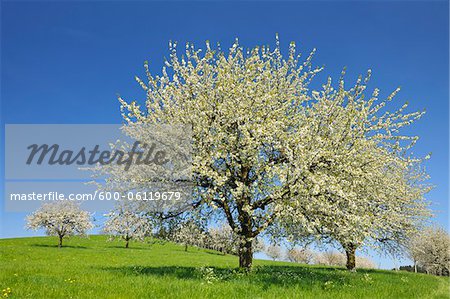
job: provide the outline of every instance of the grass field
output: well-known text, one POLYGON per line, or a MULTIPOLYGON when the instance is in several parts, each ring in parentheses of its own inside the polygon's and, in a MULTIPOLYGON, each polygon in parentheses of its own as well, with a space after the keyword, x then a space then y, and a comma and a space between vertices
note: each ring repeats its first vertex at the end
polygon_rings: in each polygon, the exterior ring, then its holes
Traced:
POLYGON ((236 270, 237 257, 228 255, 224 256, 213 251, 193 248, 185 252, 183 247, 168 243, 162 244, 156 243, 152 244, 132 243, 129 249, 122 248, 122 242, 107 242, 105 236, 92 236, 88 239, 76 238, 65 240, 65 247, 58 250, 56 238, 50 237, 11 239, 0 239, 0 290, 9 288, 8 298, 206 298, 449 298, 449 279, 413 273, 374 270, 360 270, 356 273, 349 273, 343 269, 301 265, 283 262, 256 260, 254 271, 247 275, 236 270))

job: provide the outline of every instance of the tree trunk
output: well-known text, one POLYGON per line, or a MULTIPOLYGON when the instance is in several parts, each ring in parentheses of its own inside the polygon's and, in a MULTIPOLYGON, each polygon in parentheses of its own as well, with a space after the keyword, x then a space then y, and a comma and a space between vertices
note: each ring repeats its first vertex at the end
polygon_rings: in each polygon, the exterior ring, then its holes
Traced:
POLYGON ((414 261, 414 272, 417 273, 417 264, 415 260, 414 261))
POLYGON ((125 248, 129 248, 129 240, 126 240, 126 243, 125 248))
POLYGON ((349 243, 345 248, 347 260, 346 262, 346 266, 348 270, 354 271, 356 266, 356 260, 355 255, 356 249, 356 245, 349 243))
POLYGON ((188 249, 188 245, 189 244, 185 243, 185 250, 187 253, 188 249))
POLYGON ((62 247, 62 243, 63 237, 62 235, 59 235, 59 241, 58 248, 61 248, 62 247))
POLYGON ((250 270, 252 266, 253 256, 253 254, 252 241, 245 240, 243 243, 240 243, 239 254, 239 267, 246 270, 250 270))

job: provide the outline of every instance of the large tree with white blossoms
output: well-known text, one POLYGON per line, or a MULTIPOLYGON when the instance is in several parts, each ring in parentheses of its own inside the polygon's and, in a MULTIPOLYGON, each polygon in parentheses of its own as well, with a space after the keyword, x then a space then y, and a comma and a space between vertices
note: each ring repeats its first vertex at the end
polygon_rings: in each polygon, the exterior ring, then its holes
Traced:
POLYGON ((355 86, 346 90, 342 76, 337 89, 333 88, 330 79, 321 92, 313 92, 315 101, 308 111, 310 135, 305 136, 302 146, 310 146, 315 153, 315 157, 304 171, 302 181, 306 186, 290 204, 289 208, 281 210, 283 216, 280 223, 285 236, 292 241, 306 240, 332 243, 337 242, 346 254, 347 260, 346 267, 352 271, 355 267, 355 253, 357 249, 370 247, 394 254, 402 253, 409 239, 430 215, 424 196, 431 188, 423 182, 428 178, 421 165, 422 159, 413 157, 408 153, 419 137, 401 134, 399 130, 409 125, 422 116, 422 112, 405 113, 407 103, 393 112, 386 111, 385 106, 393 100, 398 90, 391 94, 384 100, 379 100, 379 92, 376 88, 371 97, 365 98, 364 93, 371 72, 364 80, 360 77, 355 86))
POLYGON ((120 204, 112 211, 105 215, 107 219, 104 224, 103 231, 108 234, 113 238, 122 238, 125 242, 125 247, 128 248, 130 240, 137 240, 142 241, 152 233, 152 224, 151 220, 146 213, 138 210, 129 204, 120 204))
POLYGON ((227 53, 219 49, 212 49, 207 41, 205 52, 188 43, 184 55, 178 55, 175 43, 170 43, 170 57, 160 75, 155 76, 150 73, 149 66, 145 62, 146 80, 136 79, 148 95, 142 108, 137 102, 128 103, 120 97, 125 122, 132 123, 186 125, 192 127, 192 170, 196 197, 193 206, 198 209, 208 210, 226 221, 239 238, 239 267, 250 269, 252 265, 253 251, 253 240, 275 221, 277 212, 275 204, 289 200, 302 185, 301 180, 306 161, 310 161, 311 151, 305 151, 302 143, 305 133, 305 104, 311 99, 308 95, 308 85, 311 79, 319 70, 311 67, 311 55, 301 63, 292 42, 286 59, 282 57, 278 42, 274 50, 264 46, 245 51, 236 41, 227 53))
MULTIPOLYGON (((136 79, 147 94, 147 99, 143 108, 135 102, 128 103, 120 97, 124 120, 130 124, 164 124, 190 126, 192 130, 192 166, 195 199, 192 206, 225 219, 239 238, 239 266, 248 269, 252 266, 253 240, 275 224, 281 227, 290 239, 305 235, 337 241, 347 253, 349 270, 355 268, 355 250, 371 243, 377 248, 397 249, 427 213, 422 196, 428 189, 419 183, 426 177, 420 168, 421 160, 408 156, 407 152, 418 138, 399 134, 399 129, 408 125, 421 116, 421 112, 405 114, 406 105, 394 112, 383 112, 384 106, 392 100, 396 92, 383 101, 378 101, 378 90, 368 99, 364 98, 365 83, 361 78, 351 89, 345 89, 343 79, 339 83, 339 88, 335 90, 329 81, 320 92, 309 92, 308 84, 319 70, 311 67, 311 55, 301 64, 295 50, 295 44, 291 43, 287 57, 283 59, 278 42, 274 50, 264 46, 245 51, 237 42, 226 53, 219 49, 212 49, 207 42, 205 53, 188 44, 183 55, 178 55, 175 44, 170 43, 170 56, 160 76, 153 76, 145 63, 147 80, 136 79)), ((137 181, 130 177, 124 181, 137 181)))
POLYGON ((58 236, 59 240, 58 247, 62 248, 63 238, 65 237, 75 235, 85 235, 87 231, 93 227, 91 220, 91 214, 88 212, 81 209, 79 204, 65 200, 56 202, 43 204, 41 207, 26 218, 27 224, 27 228, 35 230, 41 229, 45 229, 47 235, 52 236, 58 236))

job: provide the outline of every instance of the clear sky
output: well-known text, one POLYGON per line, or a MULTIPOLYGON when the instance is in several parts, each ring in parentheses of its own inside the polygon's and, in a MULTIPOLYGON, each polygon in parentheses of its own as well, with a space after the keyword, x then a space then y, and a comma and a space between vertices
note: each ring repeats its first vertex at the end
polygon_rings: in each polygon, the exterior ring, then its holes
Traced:
MULTIPOLYGON (((220 42, 223 48, 228 48, 237 36, 243 46, 248 47, 263 44, 274 44, 275 34, 279 33, 282 47, 285 51, 290 41, 295 41, 299 50, 306 54, 316 47, 315 64, 326 68, 315 80, 317 86, 325 81, 328 75, 337 78, 343 67, 347 66, 347 82, 354 81, 358 73, 364 73, 370 68, 373 72, 370 88, 379 87, 385 96, 398 86, 402 87, 397 104, 409 101, 412 110, 427 109, 426 116, 409 131, 420 136, 415 152, 420 156, 432 151, 432 158, 426 166, 436 187, 428 196, 436 215, 435 220, 446 228, 448 215, 449 163, 449 34, 448 3, 443 1, 349 2, 338 1, 298 2, 115 2, 98 1, 65 2, 61 1, 37 2, 1 2, 1 124, 66 123, 121 123, 121 118, 116 94, 120 93, 126 99, 144 99, 144 95, 134 80, 134 76, 143 74, 143 61, 149 60, 152 73, 158 73, 167 54, 168 40, 178 41, 182 45, 188 40, 202 47, 205 41, 220 42)), ((26 236, 33 234, 24 230, 24 213, 5 213, 0 214, 0 237, 26 236)), ((4 154, 0 157, 2 182, 4 182, 4 154)), ((389 268, 391 262, 380 259, 383 266, 389 268)), ((1 149, 3 154, 4 137, 2 129, 1 149)))

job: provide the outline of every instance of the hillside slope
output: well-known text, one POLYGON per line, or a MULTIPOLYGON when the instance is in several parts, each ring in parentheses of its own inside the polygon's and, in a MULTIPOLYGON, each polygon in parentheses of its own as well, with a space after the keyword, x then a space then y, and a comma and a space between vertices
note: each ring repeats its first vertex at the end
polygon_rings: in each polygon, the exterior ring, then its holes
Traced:
POLYGON ((228 255, 224 256, 214 251, 192 248, 185 252, 183 246, 167 243, 163 244, 157 243, 149 244, 131 243, 131 248, 125 249, 121 242, 107 242, 106 236, 92 236, 88 239, 73 238, 66 240, 64 249, 55 247, 57 240, 51 237, 8 239, 0 239, 0 290, 10 288, 10 292, 0 294, 14 298, 336 298, 449 298, 449 279, 413 273, 373 270, 360 270, 356 273, 349 273, 343 269, 301 265, 289 263, 255 260, 255 270, 247 276, 235 270, 238 263, 237 257, 228 255))

